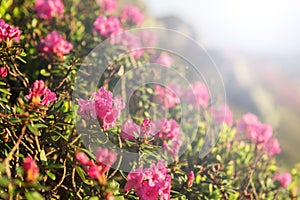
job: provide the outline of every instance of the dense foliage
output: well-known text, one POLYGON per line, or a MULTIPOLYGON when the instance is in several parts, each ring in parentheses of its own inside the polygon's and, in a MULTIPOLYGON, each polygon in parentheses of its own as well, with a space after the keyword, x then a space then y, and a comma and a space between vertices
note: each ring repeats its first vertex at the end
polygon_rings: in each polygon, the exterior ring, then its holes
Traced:
POLYGON ((206 84, 197 80, 190 79, 190 90, 155 70, 150 73, 154 80, 165 79, 169 83, 165 85, 151 83, 138 88, 128 97, 123 91, 132 86, 134 80, 138 79, 131 70, 140 68, 148 63, 157 63, 164 71, 177 65, 183 74, 185 67, 183 63, 177 62, 170 52, 157 51, 138 47, 150 46, 158 40, 156 35, 150 34, 146 31, 137 31, 135 35, 124 30, 144 26, 147 20, 140 8, 133 5, 123 5, 115 0, 74 0, 70 1, 54 0, 7 0, 0 3, 0 166, 0 196, 4 199, 140 199, 144 200, 159 199, 298 199, 297 183, 299 176, 299 167, 294 168, 291 172, 283 172, 276 162, 275 155, 281 152, 279 141, 275 138, 271 125, 262 123, 254 114, 248 113, 239 120, 233 120, 233 114, 228 105, 215 105, 206 84), (111 58, 106 51, 90 63, 85 59, 94 48, 107 38, 110 45, 120 45, 125 56, 111 58), (105 69, 94 83, 90 83, 89 78, 100 66, 105 69), (115 95, 112 91, 124 74, 128 74, 126 80, 122 79, 120 95, 115 95), (199 117, 197 121, 181 116, 182 105, 190 115, 199 117), (207 146, 209 153, 204 156, 198 156, 207 146), (130 117, 126 117, 124 108, 129 108, 130 117), (78 80, 78 74, 83 74, 86 78, 78 80), (214 141, 219 136, 218 142, 214 146, 214 141))

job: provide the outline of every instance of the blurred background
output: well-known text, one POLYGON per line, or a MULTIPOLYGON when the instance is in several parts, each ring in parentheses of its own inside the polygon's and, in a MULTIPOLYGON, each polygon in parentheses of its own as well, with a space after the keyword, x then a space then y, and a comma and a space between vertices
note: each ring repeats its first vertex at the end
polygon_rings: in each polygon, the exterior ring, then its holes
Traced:
POLYGON ((149 15, 155 16, 162 26, 180 31, 196 40, 200 44, 204 46, 218 67, 224 80, 227 97, 227 102, 234 111, 235 119, 239 119, 243 114, 249 111, 259 116, 261 121, 269 123, 273 126, 275 135, 279 138, 281 144, 282 152, 278 157, 283 166, 289 168, 300 160, 300 69, 298 65, 300 61, 300 2, 296 0, 253 0, 249 1, 231 0, 218 0, 214 1, 206 0, 145 0, 141 1, 131 1, 141 5, 149 15))

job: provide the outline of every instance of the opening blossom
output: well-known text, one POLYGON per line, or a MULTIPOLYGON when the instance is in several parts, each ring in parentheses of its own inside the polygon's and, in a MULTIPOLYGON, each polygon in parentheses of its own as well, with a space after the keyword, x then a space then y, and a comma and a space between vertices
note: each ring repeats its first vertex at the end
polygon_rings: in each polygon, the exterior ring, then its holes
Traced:
POLYGON ((45 84, 43 80, 37 80, 32 84, 31 88, 30 93, 24 97, 31 101, 32 106, 33 105, 38 105, 48 107, 50 103, 56 100, 57 100, 56 94, 49 89, 45 84))
POLYGON ((187 182, 187 186, 189 189, 192 185, 195 177, 194 176, 194 172, 193 171, 189 171, 188 176, 187 182))
POLYGON ((96 162, 91 161, 83 152, 80 152, 76 154, 76 158, 79 163, 83 165, 88 175, 92 178, 97 179, 100 184, 106 184, 107 179, 105 173, 110 169, 113 164, 117 159, 117 155, 115 152, 111 151, 106 148, 98 148, 97 152, 96 153, 95 160, 96 162))
POLYGON ((10 45, 12 44, 12 40, 19 42, 20 40, 20 36, 22 32, 18 27, 15 27, 11 25, 6 24, 4 20, 0 18, 0 43, 1 41, 5 41, 10 45))
POLYGON ((63 13, 64 5, 62 1, 63 0, 36 0, 34 7, 34 11, 36 11, 38 15, 38 17, 47 21, 50 21, 52 17, 53 17, 56 15, 60 15, 58 16, 63 17, 63 13))
POLYGON ((144 16, 141 12, 139 8, 131 5, 129 5, 124 7, 121 13, 120 18, 123 23, 127 23, 126 22, 130 25, 135 25, 140 26, 143 22, 144 20, 144 16))
POLYGON ((290 173, 286 172, 282 173, 281 173, 275 176, 275 180, 279 181, 282 187, 285 188, 286 188, 290 185, 292 181, 292 177, 290 173))
POLYGON ((37 180, 39 173, 39 169, 37 165, 35 160, 33 160, 31 156, 27 156, 24 161, 23 165, 22 166, 24 171, 24 175, 26 182, 33 182, 37 180))
POLYGON ((45 39, 41 40, 41 44, 40 51, 46 53, 55 54, 58 58, 62 58, 64 54, 69 54, 72 49, 73 49, 73 45, 64 39, 62 35, 58 34, 56 31, 52 31, 50 34, 46 35, 45 39))
POLYGON ((127 191, 134 189, 138 197, 142 200, 170 200, 171 177, 168 173, 168 169, 164 165, 164 161, 162 160, 156 164, 152 164, 149 168, 142 169, 144 168, 139 168, 130 172, 127 177, 127 182, 124 189, 127 191))

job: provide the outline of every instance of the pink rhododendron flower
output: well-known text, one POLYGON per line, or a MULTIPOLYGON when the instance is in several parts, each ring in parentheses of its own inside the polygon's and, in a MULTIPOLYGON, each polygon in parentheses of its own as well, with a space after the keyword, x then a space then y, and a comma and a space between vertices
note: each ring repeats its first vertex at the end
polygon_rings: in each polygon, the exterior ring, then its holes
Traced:
POLYGON ((272 127, 268 124, 263 124, 258 120, 256 116, 251 113, 248 113, 243 116, 241 121, 239 122, 237 126, 239 131, 246 132, 249 138, 253 141, 257 143, 260 143, 265 144, 272 138, 273 132, 272 127))
POLYGON ((34 12, 35 10, 38 14, 38 17, 45 20, 50 21, 52 17, 53 17, 56 15, 60 15, 58 16, 63 17, 63 13, 64 5, 62 1, 63 0, 36 0, 34 8, 34 12))
POLYGON ((122 11, 120 17, 121 21, 124 23, 126 22, 130 24, 128 25, 135 25, 139 26, 143 23, 144 19, 144 15, 141 12, 139 8, 131 5, 127 5, 129 6, 125 6, 122 11))
POLYGON ((133 34, 129 32, 124 32, 121 34, 117 34, 110 38, 110 42, 113 46, 114 45, 118 44, 119 45, 128 51, 135 59, 139 59, 144 53, 143 45, 142 45, 140 36, 137 34, 133 34))
POLYGON ((188 174, 187 185, 189 189, 192 185, 194 180, 194 172, 192 171, 191 170, 188 174))
POLYGON ((7 76, 8 72, 7 68, 5 67, 0 67, 0 76, 1 78, 5 78, 7 76))
POLYGON ((89 120, 91 116, 94 117, 96 117, 95 106, 95 105, 93 100, 90 100, 78 99, 79 109, 77 110, 77 114, 81 115, 85 120, 89 120))
POLYGON ((62 58, 63 55, 68 54, 69 54, 72 49, 73 49, 73 45, 67 41, 60 35, 55 31, 53 31, 44 38, 46 39, 41 40, 41 44, 40 51, 43 52, 53 54, 55 54, 57 57, 62 58))
POLYGON ((280 145, 278 140, 277 138, 273 138, 271 139, 267 142, 265 146, 265 150, 268 154, 268 155, 272 157, 273 156, 280 153, 281 151, 280 145))
POLYGON ((172 63, 172 59, 173 60, 171 56, 169 54, 165 53, 164 54, 160 54, 159 56, 155 58, 154 62, 166 67, 171 67, 172 63))
POLYGON ((228 105, 221 105, 217 107, 213 107, 211 110, 214 122, 218 124, 222 124, 224 123, 230 125, 228 126, 232 126, 233 122, 233 113, 230 109, 228 105))
POLYGON ((174 107, 175 105, 180 103, 180 100, 178 96, 176 95, 180 95, 180 88, 175 84, 171 84, 170 82, 165 88, 159 85, 156 85, 155 88, 155 95, 153 99, 154 101, 159 103, 163 105, 163 109, 166 109, 174 107))
POLYGON ((48 107, 50 103, 56 100, 57 100, 56 94, 49 89, 45 84, 43 80, 37 80, 32 84, 31 89, 29 94, 24 97, 32 101, 30 102, 34 105, 38 105, 48 107))
POLYGON ((275 176, 275 180, 279 181, 280 182, 282 187, 285 188, 286 188, 290 185, 292 181, 292 177, 290 173, 286 172, 282 173, 281 173, 275 176))
POLYGON ((186 94, 184 96, 188 102, 192 104, 196 107, 207 107, 208 103, 210 97, 209 92, 205 84, 204 83, 196 82, 191 85, 192 89, 193 92, 186 92, 186 94))
POLYGON ((170 199, 171 177, 168 173, 168 169, 164 166, 164 161, 159 161, 156 165, 154 164, 151 165, 150 168, 144 168, 146 169, 139 168, 136 170, 130 172, 127 177, 127 182, 124 189, 127 191, 134 189, 138 197, 142 200, 150 200, 148 199, 158 200, 158 196, 162 200, 168 200, 170 199))
POLYGON ((140 39, 143 46, 144 47, 146 48, 145 51, 151 53, 153 51, 153 47, 155 47, 158 41, 158 36, 154 33, 150 31, 146 30, 142 30, 140 31, 139 31, 138 35, 140 39))
POLYGON ((120 118, 121 113, 121 109, 122 111, 125 107, 125 103, 122 101, 121 97, 118 96, 113 99, 112 94, 109 90, 108 92, 104 87, 101 87, 97 92, 93 93, 94 100, 86 100, 80 99, 78 100, 79 108, 77 112, 79 115, 83 116, 84 119, 89 120, 91 116, 92 117, 97 117, 99 121, 100 119, 101 125, 105 130, 116 125, 116 119, 120 118))
POLYGON ((182 145, 182 139, 180 131, 180 125, 178 125, 176 121, 172 119, 168 120, 164 118, 163 119, 157 120, 153 123, 155 123, 155 128, 157 132, 152 133, 156 139, 160 139, 163 141, 163 145, 167 152, 168 152, 176 159, 177 159, 180 148, 182 145))
POLYGON ((102 11, 104 11, 110 14, 112 14, 117 8, 117 1, 115 0, 96 0, 96 1, 101 7, 102 11))
POLYGON ((39 169, 35 160, 33 160, 31 156, 27 156, 24 161, 23 165, 21 166, 23 167, 25 180, 28 182, 33 182, 37 180, 39 173, 39 169))
POLYGON ((139 126, 135 123, 134 123, 132 119, 129 119, 125 120, 125 121, 122 126, 122 131, 120 135, 123 139, 135 140, 135 137, 140 135, 140 126, 139 126))
POLYGON ((102 184, 106 184, 106 178, 105 174, 110 168, 115 161, 116 161, 117 157, 116 153, 107 149, 108 148, 98 148, 95 159, 96 163, 95 163, 88 158, 83 152, 80 152, 76 154, 76 158, 79 163, 83 165, 87 173, 91 178, 98 179, 99 183, 102 184))
POLYGON ((122 26, 121 28, 120 22, 118 18, 113 16, 107 17, 103 16, 105 15, 101 15, 97 17, 94 23, 94 28, 92 29, 101 35, 101 36, 105 37, 109 37, 113 35, 115 35, 121 32, 122 30, 122 26))
POLYGON ((15 40, 13 41, 19 42, 20 40, 20 36, 22 32, 18 27, 16 27, 6 24, 4 20, 0 18, 0 42, 3 41, 10 41, 15 40))

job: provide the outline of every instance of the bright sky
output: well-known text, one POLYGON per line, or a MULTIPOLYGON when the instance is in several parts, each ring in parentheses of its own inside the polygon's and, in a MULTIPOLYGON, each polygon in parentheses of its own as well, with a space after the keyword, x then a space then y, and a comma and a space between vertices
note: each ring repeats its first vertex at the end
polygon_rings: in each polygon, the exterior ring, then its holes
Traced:
POLYGON ((148 4, 150 12, 157 16, 163 16, 171 14, 175 14, 179 16, 195 27, 199 31, 205 43, 214 47, 225 49, 248 51, 263 53, 291 54, 300 53, 300 1, 296 0, 184 0, 143 0, 148 4))

